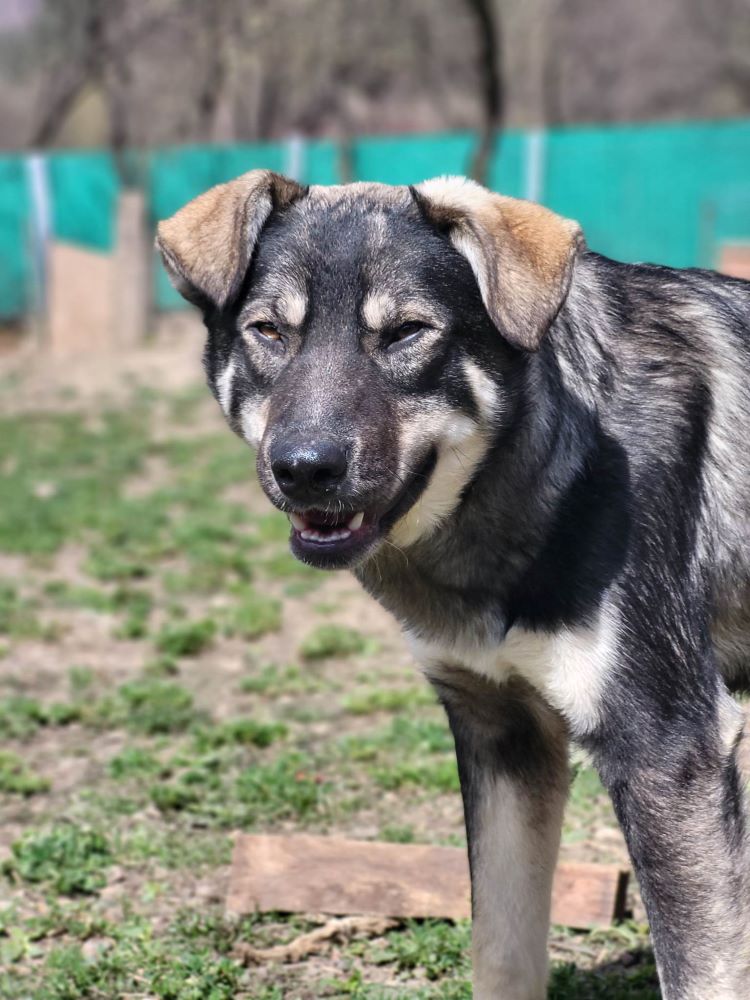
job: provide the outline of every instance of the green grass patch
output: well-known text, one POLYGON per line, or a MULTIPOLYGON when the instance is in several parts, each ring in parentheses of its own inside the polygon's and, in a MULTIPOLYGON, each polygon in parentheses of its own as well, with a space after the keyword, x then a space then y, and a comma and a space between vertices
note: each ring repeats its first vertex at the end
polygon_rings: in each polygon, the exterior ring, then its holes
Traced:
POLYGON ((45 705, 36 699, 21 695, 16 695, 0 701, 0 736, 19 739, 26 738, 32 735, 41 727, 56 725, 66 725, 82 720, 82 710, 79 704, 56 703, 45 705))
POLYGON ((305 820, 320 810, 327 788, 326 784, 300 753, 289 752, 269 763, 247 768, 236 779, 235 794, 246 810, 248 822, 256 824, 286 819, 305 820))
POLYGON ((142 747, 127 747, 109 761, 107 768, 109 775, 116 779, 123 779, 148 777, 158 773, 163 766, 155 755, 142 747))
POLYGON ((212 643, 217 631, 216 624, 212 619, 202 619, 197 621, 179 622, 171 622, 165 625, 155 637, 155 644, 158 651, 171 657, 196 656, 212 643))
POLYGON ((314 568, 299 561, 287 550, 283 550, 262 560, 260 566, 266 576, 271 578, 284 580, 295 579, 303 579, 316 585, 322 582, 324 575, 323 571, 314 568))
POLYGON ((32 795, 48 791, 50 787, 50 782, 32 771, 19 756, 11 751, 0 749, 0 792, 12 793, 28 797, 32 795))
POLYGON ((657 984, 657 977, 654 962, 650 956, 645 958, 642 964, 635 968, 606 972, 594 970, 590 971, 581 970, 572 963, 557 964, 552 970, 548 996, 549 1000, 659 1000, 661 994, 657 984))
POLYGON ((108 612, 113 611, 115 607, 113 599, 109 592, 101 588, 71 584, 63 580, 51 580, 44 585, 43 594, 53 604, 62 608, 77 608, 102 612, 108 612))
POLYGON ((418 922, 410 920, 405 930, 392 932, 387 935, 385 946, 370 946, 365 949, 366 960, 371 964, 393 964, 399 972, 419 970, 427 980, 436 980, 448 974, 470 975, 469 960, 471 933, 469 921, 462 921, 454 924, 441 921, 426 920, 418 922))
POLYGON ((230 837, 219 832, 215 828, 197 829, 191 825, 182 826, 178 823, 167 825, 142 824, 128 825, 126 830, 118 834, 115 840, 116 856, 122 862, 140 864, 154 860, 165 868, 190 870, 194 872, 226 864, 231 860, 232 842, 230 837))
POLYGON ((409 785, 436 792, 460 792, 460 787, 456 763, 451 759, 430 761, 394 761, 385 766, 374 766, 370 773, 378 786, 386 790, 396 790, 409 785))
POLYGON ((400 716, 391 720, 389 725, 378 731, 361 736, 352 736, 345 739, 339 744, 339 751, 345 758, 360 761, 369 761, 376 760, 385 754, 396 753, 402 760, 409 757, 439 754, 453 757, 453 740, 447 722, 443 719, 438 720, 413 718, 400 716))
POLYGON ((365 692, 350 696, 344 700, 344 709, 352 715, 366 715, 381 711, 394 712, 402 711, 422 706, 435 704, 435 697, 426 685, 422 687, 416 687, 403 689, 393 688, 373 688, 365 692))
POLYGON ((148 792, 151 800, 164 814, 186 812, 210 825, 226 828, 237 826, 248 828, 284 820, 303 821, 321 813, 329 787, 304 756, 296 751, 283 751, 271 760, 256 760, 238 770, 241 759, 240 747, 236 743, 221 746, 203 753, 179 752, 162 771, 163 779, 152 784, 148 792))
POLYGON ((377 651, 378 645, 374 640, 366 637, 356 630, 345 626, 329 623, 318 626, 303 640, 299 651, 302 658, 309 660, 331 658, 337 657, 342 658, 360 654, 371 653, 377 651))
POLYGON ((54 552, 65 542, 78 538, 101 523, 107 512, 118 504, 124 479, 137 472, 148 448, 147 409, 135 406, 123 411, 103 414, 95 427, 88 425, 82 414, 28 414, 0 419, 0 435, 6 454, 23 456, 13 471, 0 477, 0 508, 3 512, 0 528, 0 550, 22 554, 48 554, 54 552))
POLYGON ((103 834, 96 830, 71 823, 59 822, 47 828, 29 831, 26 835, 12 845, 12 856, 3 866, 4 874, 30 882, 43 884, 61 895, 95 894, 106 882, 106 872, 113 860, 109 845, 103 834))
POLYGON ((367 778, 385 790, 396 790, 409 786, 435 792, 458 792, 459 785, 452 738, 445 720, 420 719, 400 716, 393 719, 387 727, 374 733, 347 737, 338 744, 337 751, 343 762, 365 764, 367 778))
POLYGON ((228 634, 250 640, 280 629, 282 620, 281 616, 282 610, 281 603, 277 599, 243 589, 241 598, 229 612, 227 617, 226 630, 228 634))
POLYGON ((123 586, 116 589, 112 597, 114 610, 124 613, 124 620, 115 633, 118 638, 129 639, 137 639, 142 638, 147 634, 149 618, 153 607, 153 600, 150 594, 145 590, 123 586))
POLYGON ((115 720, 122 721, 133 731, 150 735, 181 732, 200 719, 194 707, 192 695, 184 688, 173 682, 154 679, 147 679, 131 682, 123 685, 118 689, 115 707, 111 710, 115 720))
POLYGON ((255 534, 259 541, 267 543, 287 543, 290 535, 290 528, 288 520, 285 515, 277 511, 271 511, 255 519, 255 534))
POLYGON ((405 844, 414 843, 416 839, 414 827, 406 825, 388 825, 381 828, 379 836, 380 840, 391 843, 401 843, 405 844))
POLYGON ((96 677, 94 670, 90 667, 82 665, 72 665, 68 671, 68 680, 71 691, 74 697, 79 697, 88 693, 94 684, 96 677))
POLYGON ((264 748, 287 736, 287 728, 283 724, 274 722, 261 722, 251 719, 240 718, 211 726, 204 726, 197 728, 193 738, 195 748, 200 753, 228 746, 252 746, 264 748))
POLYGON ((53 638, 55 629, 48 626, 46 628, 37 617, 35 605, 32 601, 21 597, 16 587, 9 582, 0 580, 0 634, 15 639, 53 638))
POLYGON ((255 671, 241 680, 239 687, 243 693, 262 694, 272 697, 293 694, 308 694, 323 689, 326 685, 324 681, 295 664, 283 666, 272 663, 258 666, 255 671))
MULTIPOLYGON (((232 1000, 239 995, 243 974, 242 966, 225 955, 238 932, 227 929, 222 938, 213 930, 186 932, 175 923, 157 939, 147 921, 132 916, 123 923, 106 925, 101 932, 106 932, 106 945, 92 955, 84 953, 80 944, 66 944, 52 948, 39 971, 33 1000, 79 1000, 83 998, 152 997, 161 1000, 232 1000)), ((3 994, 11 1000, 29 995, 27 985, 18 977, 6 976, 3 994)))

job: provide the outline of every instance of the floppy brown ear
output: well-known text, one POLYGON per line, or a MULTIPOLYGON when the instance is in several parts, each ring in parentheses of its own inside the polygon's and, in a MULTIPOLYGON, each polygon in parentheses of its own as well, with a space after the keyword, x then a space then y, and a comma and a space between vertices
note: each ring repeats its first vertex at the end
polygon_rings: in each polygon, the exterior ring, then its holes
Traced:
POLYGON ((535 351, 563 303, 569 289, 575 257, 585 244, 579 224, 559 216, 538 204, 495 194, 473 182, 459 177, 445 177, 424 182, 414 189, 419 207, 433 223, 448 234, 456 249, 466 257, 476 277, 485 307, 493 322, 511 344, 529 351, 535 351))
POLYGON ((172 217, 157 226, 156 244, 172 283, 185 298, 198 305, 212 304, 221 307, 227 304, 239 289, 261 230, 273 209, 287 206, 305 193, 305 189, 295 182, 267 170, 253 170, 230 182, 213 187, 187 204, 172 217))

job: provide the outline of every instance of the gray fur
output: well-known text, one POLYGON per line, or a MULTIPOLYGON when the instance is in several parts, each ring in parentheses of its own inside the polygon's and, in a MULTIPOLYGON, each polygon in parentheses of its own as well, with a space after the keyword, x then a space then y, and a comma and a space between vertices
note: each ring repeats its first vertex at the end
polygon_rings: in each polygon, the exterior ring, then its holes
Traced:
MULTIPOLYGON (((258 428, 258 470, 265 490, 278 508, 343 529, 354 512, 365 511, 364 528, 339 544, 309 543, 293 531, 295 554, 319 565, 350 567, 367 590, 394 614, 419 651, 455 730, 476 896, 482 900, 474 974, 477 1000, 542 1000, 541 965, 522 956, 540 951, 536 931, 524 945, 506 934, 510 914, 485 902, 504 888, 476 882, 501 868, 488 853, 497 838, 486 828, 503 788, 548 867, 555 858, 565 780, 564 751, 568 734, 592 754, 622 823, 647 907, 665 1000, 739 1000, 750 996, 750 865, 745 806, 735 759, 742 722, 726 689, 750 683, 750 285, 707 272, 615 263, 583 248, 576 227, 522 211, 523 226, 507 224, 482 237, 489 193, 464 187, 454 213, 449 185, 437 205, 421 193, 369 185, 295 193, 266 223, 234 304, 206 304, 208 377, 234 429, 258 428), (285 495, 271 467, 269 451, 291 437, 310 446, 332 435, 347 452, 347 475, 312 501, 298 504, 285 495), (280 315, 281 347, 259 337, 252 310, 271 309, 290 287, 305 297, 305 323, 292 330, 280 315), (548 230, 559 246, 553 255, 542 245, 503 245, 497 259, 512 262, 513 272, 483 276, 498 240, 541 239, 548 230), (540 313, 524 285, 528 271, 528 279, 544 290, 545 329, 523 329, 524 311, 514 313, 510 331, 502 323, 516 302, 537 325, 540 313), (409 304, 421 300, 431 318, 413 337, 409 304), (483 254, 473 258, 461 228, 478 235, 483 254), (366 324, 362 304, 376 294, 381 307, 365 309, 377 328, 366 324), (491 954, 493 926, 502 944, 491 954)), ((491 204, 493 213, 514 212, 507 200, 491 204)))

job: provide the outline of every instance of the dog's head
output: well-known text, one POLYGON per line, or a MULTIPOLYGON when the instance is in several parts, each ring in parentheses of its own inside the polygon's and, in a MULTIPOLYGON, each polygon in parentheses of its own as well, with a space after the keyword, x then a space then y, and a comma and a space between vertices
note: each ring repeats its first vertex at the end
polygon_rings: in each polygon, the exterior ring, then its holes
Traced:
POLYGON ((305 561, 325 568, 352 565, 371 555, 384 539, 405 547, 433 531, 455 509, 493 440, 511 418, 513 379, 527 352, 534 352, 565 299, 580 238, 578 226, 533 204, 499 196, 460 178, 433 179, 414 188, 367 184, 304 188, 269 171, 254 171, 205 193, 158 227, 157 244, 178 291, 202 309, 209 332, 206 361, 209 382, 231 426, 257 450, 258 475, 271 502, 291 516, 293 552, 305 561))

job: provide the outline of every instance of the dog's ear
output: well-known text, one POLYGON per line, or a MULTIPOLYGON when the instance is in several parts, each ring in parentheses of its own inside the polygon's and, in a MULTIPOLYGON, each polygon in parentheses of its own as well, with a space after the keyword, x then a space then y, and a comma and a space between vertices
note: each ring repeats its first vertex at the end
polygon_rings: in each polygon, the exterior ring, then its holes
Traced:
POLYGON ((563 303, 569 289, 576 253, 585 246, 580 226, 534 203, 495 194, 473 182, 459 177, 445 177, 424 182, 411 190, 424 216, 441 231, 447 234, 454 246, 468 261, 475 275, 485 307, 494 324, 511 344, 528 351, 535 351, 563 303))
POLYGON ((211 305, 222 308, 238 293, 260 233, 273 209, 285 207, 304 195, 306 189, 293 181, 267 170, 253 170, 230 182, 213 187, 186 205, 170 218, 157 226, 156 244, 172 283, 187 300, 205 308, 211 305))

